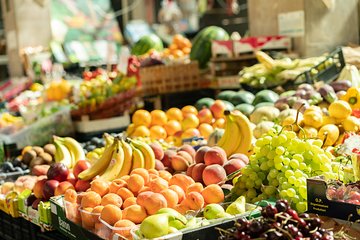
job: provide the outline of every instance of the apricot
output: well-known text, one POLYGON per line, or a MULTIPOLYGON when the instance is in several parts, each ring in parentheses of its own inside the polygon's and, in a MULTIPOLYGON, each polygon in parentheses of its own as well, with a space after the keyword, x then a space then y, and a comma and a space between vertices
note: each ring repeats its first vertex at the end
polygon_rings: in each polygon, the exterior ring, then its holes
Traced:
POLYGON ((192 172, 192 178, 193 178, 195 182, 199 182, 203 183, 203 177, 202 177, 204 169, 206 168, 206 165, 203 163, 198 163, 193 167, 192 172))
POLYGON ((88 207, 93 208, 101 204, 101 197, 98 193, 91 191, 90 191, 83 194, 81 200, 81 206, 83 209, 88 207))
POLYGON ((67 189, 64 194, 64 200, 70 203, 76 203, 77 201, 77 197, 78 195, 75 190, 70 188, 71 189, 67 189))
POLYGON ((80 210, 82 225, 82 226, 87 229, 91 229, 93 228, 95 223, 92 214, 93 208, 87 207, 88 208, 83 208, 81 212, 80 210))
POLYGON ((134 205, 129 206, 123 210, 123 219, 126 219, 131 221, 135 223, 136 224, 140 224, 147 216, 146 209, 143 207, 139 205, 136 204, 134 205))
POLYGON ((125 175, 120 178, 121 179, 127 182, 127 181, 130 177, 130 175, 125 175))
POLYGON ((188 212, 187 211, 191 210, 187 205, 183 204, 179 204, 175 206, 174 210, 175 210, 184 215, 188 212))
POLYGON ((226 152, 221 148, 219 147, 213 147, 207 151, 204 156, 204 161, 206 166, 207 165, 218 164, 222 166, 227 160, 226 152))
POLYGON ((207 151, 211 149, 211 148, 207 146, 203 146, 199 148, 196 153, 194 159, 195 157, 195 162, 198 163, 204 163, 204 156, 207 151))
POLYGON ((121 236, 122 238, 127 239, 131 239, 131 234, 130 232, 133 226, 134 228, 135 224, 135 223, 126 219, 123 219, 118 221, 114 224, 114 228, 115 228, 112 233, 113 234, 117 234, 121 236))
POLYGON ((224 201, 224 193, 222 189, 219 185, 215 184, 211 184, 207 186, 206 186, 201 193, 204 199, 207 204, 216 203, 220 203, 224 201))
POLYGON ((62 195, 69 189, 75 189, 73 185, 72 183, 71 185, 71 183, 67 181, 64 181, 60 183, 56 188, 54 192, 54 195, 57 196, 62 195))
POLYGON ((153 175, 159 176, 159 172, 155 169, 148 169, 149 176, 150 174, 154 174, 153 175))
POLYGON ((130 174, 130 175, 135 174, 137 174, 143 177, 145 186, 149 181, 149 173, 146 169, 142 168, 137 168, 133 170, 132 170, 130 174))
POLYGON ((171 173, 165 170, 159 170, 158 173, 159 171, 159 176, 164 179, 164 180, 169 181, 172 176, 171 173))
POLYGON ((173 208, 178 204, 179 200, 178 194, 173 190, 169 189, 165 189, 160 192, 165 198, 167 202, 167 207, 172 208, 173 208))
POLYGON ((167 202, 165 198, 162 194, 158 193, 152 193, 146 200, 146 201, 139 205, 144 207, 145 208, 148 215, 152 215, 162 208, 166 208, 167 206, 167 202))
POLYGON ((127 182, 128 186, 128 189, 134 193, 138 192, 144 185, 145 184, 144 179, 141 175, 137 174, 132 174, 128 180, 127 182))
POLYGON ((205 202, 203 196, 202 197, 201 193, 195 192, 190 192, 188 193, 187 193, 184 200, 183 200, 185 205, 189 207, 192 210, 199 210, 202 208, 203 208, 205 202))
POLYGON ((122 212, 120 208, 115 205, 111 204, 105 205, 101 212, 100 218, 107 223, 112 226, 118 221, 122 219, 122 212))
POLYGON ((186 193, 186 194, 190 192, 197 192, 201 193, 203 190, 203 185, 201 183, 197 182, 192 184, 187 188, 186 193))
POLYGON ((135 205, 136 203, 137 198, 135 197, 130 197, 126 199, 123 203, 122 208, 124 209, 132 205, 135 205))
POLYGON ((223 167, 217 164, 213 164, 215 165, 206 166, 206 167, 203 172, 202 176, 203 178, 203 180, 206 186, 212 184, 217 184, 225 180, 226 178, 226 173, 223 167))
POLYGON ((149 186, 145 186, 141 189, 140 190, 137 194, 142 193, 140 192, 150 191, 150 187, 149 186))
POLYGON ((92 212, 92 216, 94 220, 95 223, 98 223, 99 221, 99 217, 101 213, 102 209, 103 211, 104 206, 98 206, 94 208, 93 208, 92 212))
POLYGON ((168 188, 168 182, 165 180, 159 177, 155 179, 154 179, 149 182, 149 185, 148 185, 151 191, 157 193, 161 192, 163 190, 168 188))
POLYGON ((176 192, 178 196, 178 203, 179 203, 184 199, 185 195, 185 191, 180 187, 176 185, 171 185, 173 186, 169 186, 169 190, 170 189, 176 192))
POLYGON ((161 160, 163 158, 164 154, 164 152, 160 144, 156 142, 152 142, 154 143, 150 143, 149 145, 152 149, 155 155, 155 159, 161 160))
POLYGON ((112 193, 117 193, 118 190, 123 187, 126 187, 127 185, 126 181, 122 179, 116 179, 112 181, 109 186, 109 192, 112 193))
POLYGON ((143 206, 147 200, 153 193, 154 192, 148 191, 144 191, 146 192, 139 193, 137 197, 136 203, 139 205, 143 206))
POLYGON ((169 181, 169 185, 177 185, 181 187, 184 191, 185 193, 187 188, 187 187, 191 185, 194 181, 191 177, 181 174, 176 174, 172 176, 172 177, 169 181))
POLYGON ((105 206, 109 204, 112 204, 119 207, 120 208, 122 206, 123 202, 122 198, 118 195, 114 193, 109 193, 107 194, 102 198, 101 203, 102 206, 105 206))
POLYGON ((159 171, 160 170, 164 170, 165 168, 165 167, 161 161, 157 159, 155 161, 155 169, 159 171))
POLYGON ((122 188, 120 188, 117 192, 116 194, 120 196, 124 202, 127 198, 134 197, 134 194, 128 189, 124 187, 122 188))
POLYGON ((91 191, 93 191, 97 193, 102 197, 108 193, 109 191, 109 183, 106 181, 99 178, 94 180, 89 184, 91 185, 90 187, 91 191))

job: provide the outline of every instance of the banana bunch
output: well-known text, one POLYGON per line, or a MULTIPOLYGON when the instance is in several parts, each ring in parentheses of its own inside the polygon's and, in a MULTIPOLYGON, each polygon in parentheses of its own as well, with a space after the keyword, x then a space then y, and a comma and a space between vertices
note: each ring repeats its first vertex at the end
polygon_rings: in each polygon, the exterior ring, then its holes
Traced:
POLYGON ((132 138, 132 139, 143 142, 150 144, 151 143, 157 143, 161 146, 163 150, 166 150, 172 147, 174 147, 174 145, 165 141, 162 139, 160 140, 152 139, 149 137, 134 137, 136 138, 132 138))
POLYGON ((219 147, 223 148, 228 156, 233 154, 238 153, 248 154, 251 149, 252 145, 253 133, 251 128, 251 124, 248 118, 239 111, 224 111, 226 123, 225 121, 225 130, 223 135, 217 144, 219 147))
POLYGON ((99 175, 103 179, 109 181, 119 178, 130 173, 133 169, 138 168, 152 169, 155 168, 155 156, 153 151, 150 146, 146 143, 141 141, 133 140, 128 139, 126 140, 116 137, 114 138, 108 134, 104 135, 106 142, 105 148, 103 154, 97 159, 93 160, 91 167, 84 171, 79 174, 78 178, 82 180, 89 180, 99 175))
POLYGON ((74 139, 70 137, 66 137, 62 138, 62 137, 55 136, 53 137, 54 141, 54 144, 56 149, 54 157, 55 161, 55 162, 59 162, 62 163, 69 168, 73 168, 78 160, 84 160, 85 158, 85 154, 83 149, 79 142, 78 142, 74 139))

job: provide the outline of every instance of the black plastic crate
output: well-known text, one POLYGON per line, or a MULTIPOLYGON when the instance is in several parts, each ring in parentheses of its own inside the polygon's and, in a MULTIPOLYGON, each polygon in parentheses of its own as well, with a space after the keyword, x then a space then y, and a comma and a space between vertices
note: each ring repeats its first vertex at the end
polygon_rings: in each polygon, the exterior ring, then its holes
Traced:
POLYGON ((13 218, 9 215, 1 211, 0 212, 0 233, 1 239, 12 240, 33 240, 32 234, 31 223, 21 218, 13 218))

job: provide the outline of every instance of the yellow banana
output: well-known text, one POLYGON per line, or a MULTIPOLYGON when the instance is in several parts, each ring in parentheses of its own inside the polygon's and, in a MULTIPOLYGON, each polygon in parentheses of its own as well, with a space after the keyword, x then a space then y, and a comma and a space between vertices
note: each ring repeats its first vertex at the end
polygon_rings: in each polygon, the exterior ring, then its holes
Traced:
POLYGON ((120 172, 118 175, 118 178, 123 177, 121 176, 127 175, 130 173, 132 166, 133 156, 133 151, 129 143, 128 143, 122 139, 121 140, 121 145, 124 152, 124 163, 120 172))
POLYGON ((132 149, 133 153, 132 166, 132 170, 138 168, 144 168, 145 164, 144 156, 143 156, 142 152, 138 149, 136 148, 131 144, 132 149))
POLYGON ((147 169, 154 169, 155 167, 155 155, 153 151, 150 146, 146 143, 134 140, 132 140, 133 146, 140 150, 144 157, 144 168, 147 169))
POLYGON ((56 139, 54 139, 54 143, 56 150, 54 158, 55 158, 55 162, 62 163, 67 167, 70 168, 73 166, 72 157, 70 153, 68 148, 56 139))
POLYGON ((239 153, 248 154, 249 151, 251 151, 252 145, 253 133, 249 119, 246 116, 240 112, 235 112, 237 113, 231 113, 240 130, 241 139, 240 143, 234 153, 239 153))
POLYGON ((83 149, 79 142, 74 139, 75 138, 67 137, 62 138, 60 137, 55 137, 64 144, 69 150, 72 155, 73 159, 73 167, 77 161, 86 159, 85 158, 85 154, 83 149))
POLYGON ((118 139, 115 139, 116 145, 114 152, 113 150, 112 158, 104 173, 100 176, 103 179, 109 181, 116 179, 120 172, 123 166, 124 162, 124 152, 120 142, 118 139))
POLYGON ((225 129, 224 133, 222 137, 217 144, 219 147, 223 148, 227 155, 228 156, 232 155, 240 144, 242 136, 241 136, 239 127, 237 123, 235 121, 232 115, 229 111, 226 111, 225 114, 226 121, 225 124, 225 129))
POLYGON ((114 137, 107 133, 105 133, 104 132, 103 137, 105 140, 105 144, 106 146, 110 146, 114 141, 114 137))
POLYGON ((114 151, 117 144, 115 141, 114 143, 109 146, 106 147, 103 154, 102 155, 99 159, 95 161, 91 167, 82 172, 78 175, 78 178, 82 180, 89 180, 98 175, 104 172, 108 166, 112 158, 112 155, 114 151))

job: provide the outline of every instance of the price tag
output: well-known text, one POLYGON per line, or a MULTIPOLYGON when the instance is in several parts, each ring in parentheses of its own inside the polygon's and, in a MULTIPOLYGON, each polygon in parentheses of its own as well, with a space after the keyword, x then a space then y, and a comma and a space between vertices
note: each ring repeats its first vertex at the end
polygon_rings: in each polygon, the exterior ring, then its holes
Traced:
POLYGON ((279 35, 294 37, 299 37, 304 36, 305 32, 304 13, 304 11, 293 11, 295 12, 282 13, 278 14, 278 23, 279 35))

